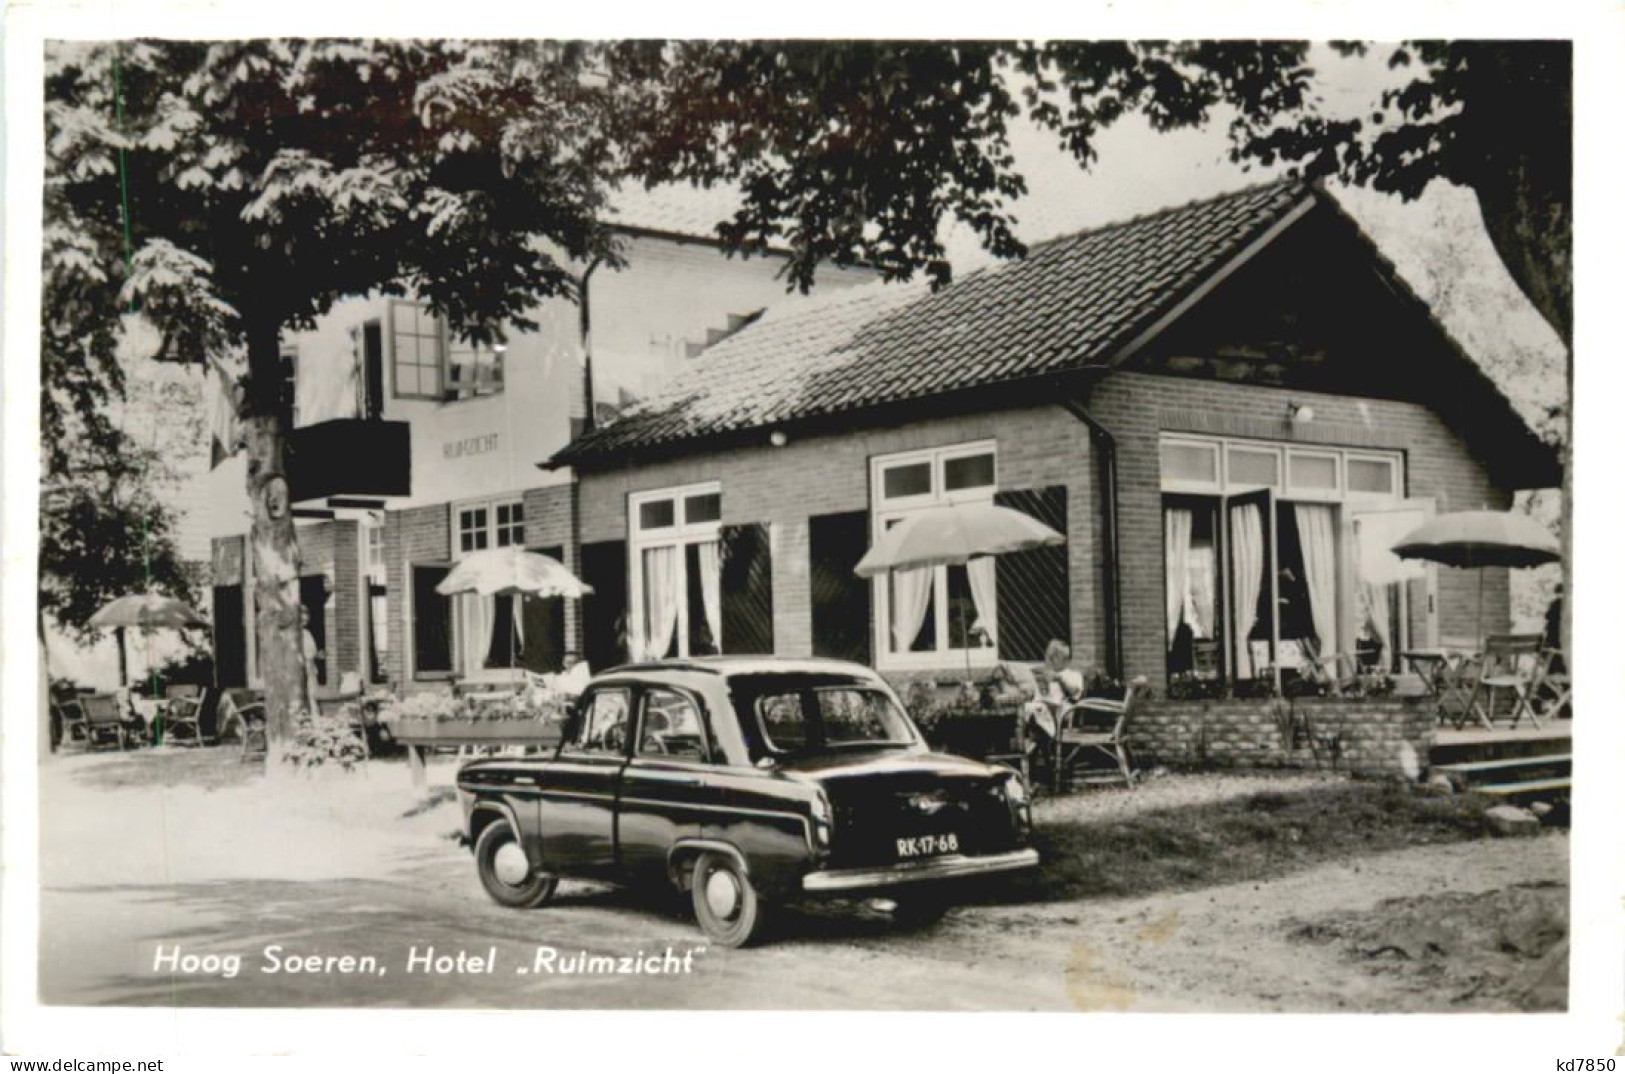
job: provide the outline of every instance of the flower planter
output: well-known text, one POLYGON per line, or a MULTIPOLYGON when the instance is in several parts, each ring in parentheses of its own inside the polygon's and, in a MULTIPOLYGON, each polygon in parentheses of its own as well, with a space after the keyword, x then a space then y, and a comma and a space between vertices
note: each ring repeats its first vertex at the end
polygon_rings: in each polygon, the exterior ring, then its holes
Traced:
POLYGON ((561 740, 563 722, 541 718, 474 718, 457 716, 444 718, 402 717, 394 722, 391 733, 397 741, 407 745, 471 745, 488 744, 553 745, 561 740))

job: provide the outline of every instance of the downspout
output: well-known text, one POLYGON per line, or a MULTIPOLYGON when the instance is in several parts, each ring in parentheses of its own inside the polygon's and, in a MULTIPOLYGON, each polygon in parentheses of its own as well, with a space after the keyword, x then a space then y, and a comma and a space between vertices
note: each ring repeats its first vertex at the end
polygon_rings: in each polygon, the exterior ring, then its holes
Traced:
MULTIPOLYGON (((585 409, 581 432, 588 433, 594 429, 596 406, 592 352, 590 279, 603 259, 594 257, 583 271, 580 282, 579 307, 579 328, 583 357, 583 394, 585 409)), ((579 475, 572 466, 570 482, 570 532, 565 554, 566 566, 579 576, 582 571, 582 523, 579 475)), ((566 607, 566 650, 585 658, 584 620, 581 601, 568 601, 566 607)))
POLYGON ((1123 652, 1119 558, 1117 442, 1112 432, 1092 415, 1081 402, 1069 396, 1060 405, 1088 427, 1099 463, 1102 506, 1103 541, 1107 553, 1102 563, 1102 583, 1104 595, 1104 614, 1107 649, 1106 658, 1108 674, 1115 678, 1123 676, 1123 652))
POLYGON ((582 432, 591 432, 595 426, 595 396, 593 368, 590 300, 590 279, 602 260, 596 257, 589 262, 582 275, 580 282, 579 307, 579 322, 580 339, 583 352, 583 391, 585 407, 582 432))

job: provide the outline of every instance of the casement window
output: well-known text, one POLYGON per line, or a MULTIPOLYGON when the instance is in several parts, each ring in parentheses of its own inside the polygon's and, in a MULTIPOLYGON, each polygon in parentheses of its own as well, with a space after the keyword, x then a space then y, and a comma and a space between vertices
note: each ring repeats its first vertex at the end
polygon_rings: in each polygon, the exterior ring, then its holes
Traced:
POLYGON ((715 482, 635 494, 629 501, 629 570, 628 647, 634 659, 705 655, 723 652, 723 544, 720 485, 715 482))
MULTIPOLYGON (((874 580, 875 646, 879 666, 897 668, 993 663, 998 657, 997 565, 992 558, 984 558, 965 565, 887 572, 874 580)), ((876 540, 915 511, 961 503, 994 501, 996 484, 996 446, 992 440, 878 457, 871 461, 872 538, 876 540)))
POLYGON ((1430 503, 1403 499, 1403 457, 1398 453, 1229 438, 1169 435, 1160 443, 1168 669, 1171 675, 1244 680, 1307 674, 1313 654, 1328 662, 1332 655, 1395 672, 1403 670, 1399 653, 1431 632, 1431 573, 1424 567, 1399 562, 1388 550, 1393 541, 1428 517, 1430 503))
POLYGON ((502 391, 504 382, 503 359, 505 347, 472 344, 452 337, 443 322, 423 304, 395 300, 391 305, 391 348, 395 397, 448 401, 493 394, 502 391))

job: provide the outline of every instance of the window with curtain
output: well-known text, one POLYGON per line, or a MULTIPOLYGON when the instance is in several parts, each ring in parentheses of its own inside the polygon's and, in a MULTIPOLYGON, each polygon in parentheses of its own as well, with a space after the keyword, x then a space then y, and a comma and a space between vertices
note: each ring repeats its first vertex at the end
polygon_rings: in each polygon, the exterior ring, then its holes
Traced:
MULTIPOLYGON (((990 663, 996 659, 998 641, 997 564, 990 556, 961 565, 889 572, 875 580, 876 650, 881 667, 923 667, 967 660, 990 663)), ((992 440, 878 457, 872 461, 873 517, 875 539, 919 510, 961 503, 992 502, 996 487, 996 446, 992 440)))
POLYGON ((726 651, 722 625, 721 548, 721 489, 717 483, 639 493, 630 500, 630 584, 628 642, 633 660, 708 655, 726 651))
MULTIPOLYGON (((1413 601, 1387 548, 1425 516, 1406 505, 1403 452, 1179 433, 1160 437, 1161 488, 1164 494, 1164 561, 1169 673, 1200 669, 1208 648, 1201 640, 1219 633, 1236 640, 1216 647, 1224 674, 1249 679, 1271 663, 1284 671, 1302 667, 1305 654, 1357 656, 1364 665, 1400 670, 1396 650, 1406 646, 1406 606, 1413 601), (1273 514, 1267 516, 1232 499, 1264 487, 1275 491, 1273 514)), ((1405 577, 1414 577, 1422 568, 1411 567, 1405 577)))
MULTIPOLYGON (((520 597, 462 593, 452 597, 458 671, 464 676, 482 670, 519 667, 519 655, 523 650, 525 620, 520 597)), ((523 501, 519 498, 465 502, 455 507, 457 556, 461 557, 479 551, 522 544, 524 532, 523 501)))

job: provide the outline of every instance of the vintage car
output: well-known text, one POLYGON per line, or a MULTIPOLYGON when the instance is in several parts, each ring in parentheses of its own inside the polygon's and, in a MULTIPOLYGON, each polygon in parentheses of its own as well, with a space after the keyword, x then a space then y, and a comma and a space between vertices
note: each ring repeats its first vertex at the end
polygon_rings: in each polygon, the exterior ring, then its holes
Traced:
POLYGON ((592 679, 574 708, 560 746, 552 757, 481 759, 463 766, 456 781, 480 880, 494 901, 511 908, 537 908, 551 899, 561 877, 669 883, 691 894, 694 912, 706 934, 719 945, 740 946, 760 937, 773 905, 811 897, 843 896, 885 899, 899 919, 922 925, 942 916, 957 880, 1033 867, 1039 855, 1027 845, 1031 824, 1028 788, 1021 775, 1008 768, 932 753, 886 682, 867 667, 829 660, 715 657, 665 661, 621 667, 592 679))

